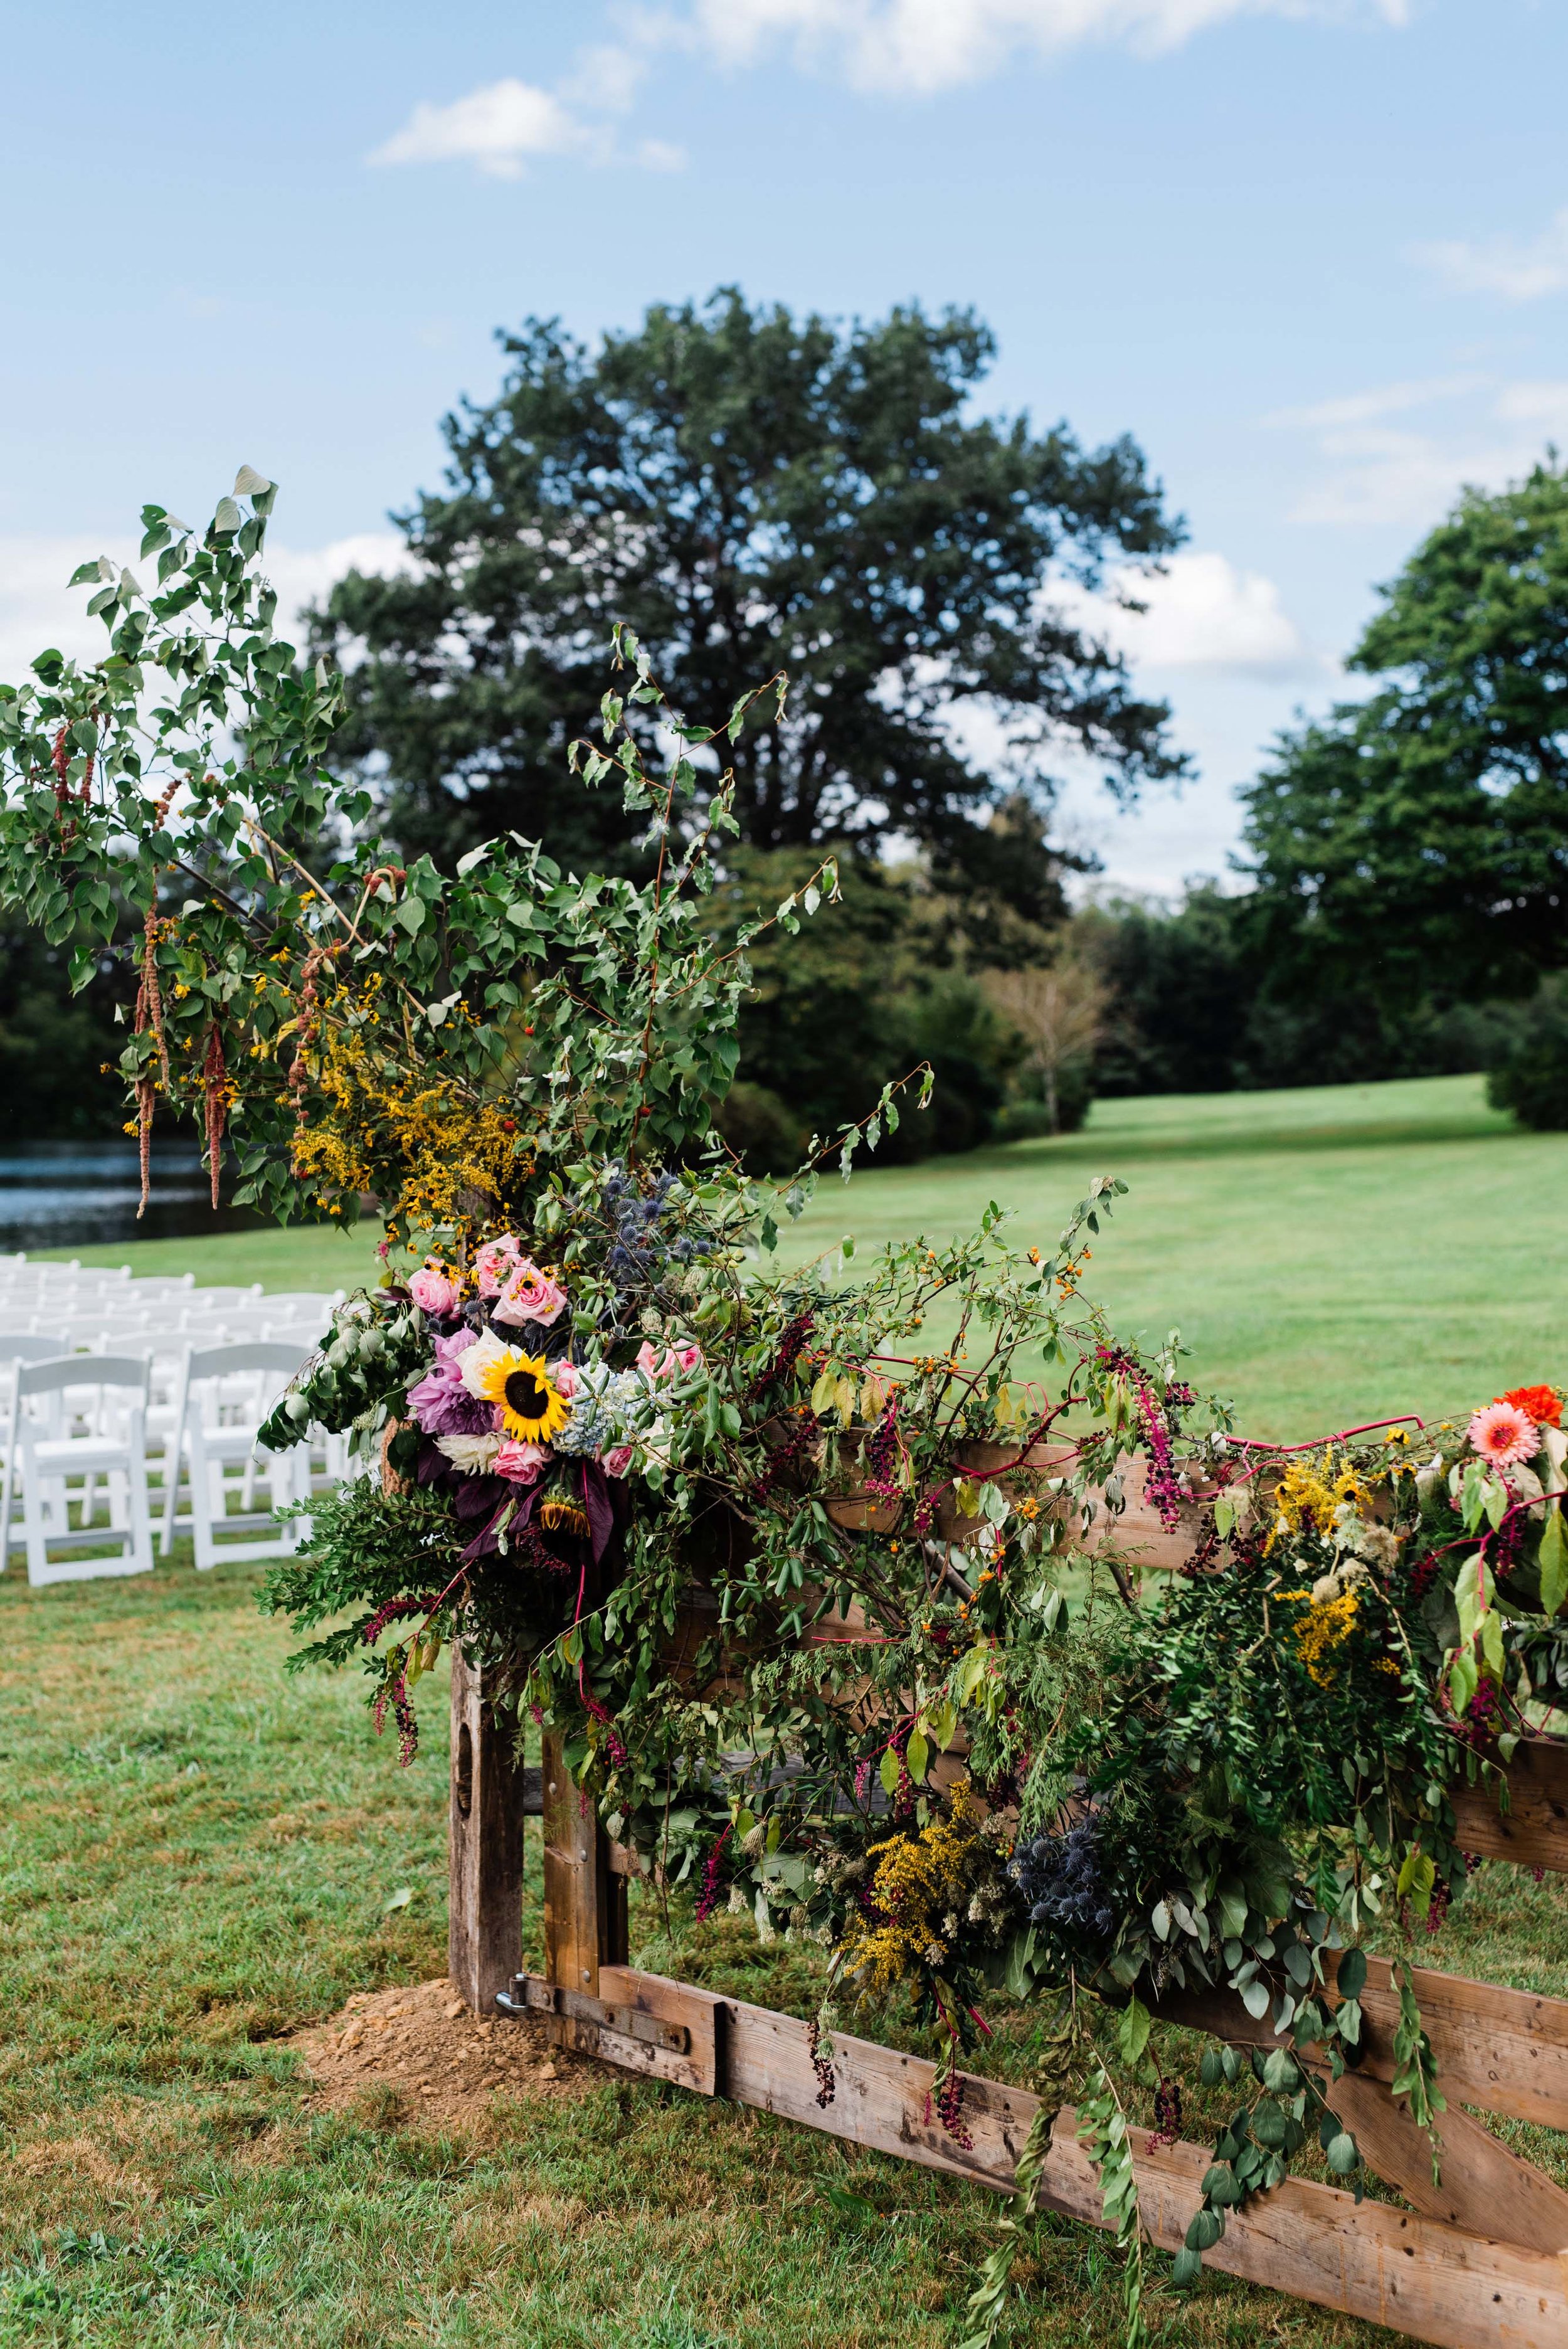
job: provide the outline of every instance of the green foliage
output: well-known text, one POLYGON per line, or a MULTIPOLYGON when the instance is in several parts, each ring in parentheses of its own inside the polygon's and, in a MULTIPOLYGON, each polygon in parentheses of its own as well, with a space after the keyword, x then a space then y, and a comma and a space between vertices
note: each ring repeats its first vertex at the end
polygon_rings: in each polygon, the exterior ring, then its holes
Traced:
POLYGON ((107 950, 98 957, 80 993, 72 995, 66 955, 33 928, 18 928, 0 936, 0 1088, 6 1104, 8 1131, 14 1138, 83 1138, 120 1134, 124 1116, 100 1071, 118 1057, 123 1039, 114 1021, 116 1010, 129 1008, 123 965, 107 950))
POLYGON ((1102 1095, 1220 1092, 1236 1085, 1256 975, 1246 967, 1245 942, 1238 928, 1235 901, 1211 885, 1191 889, 1173 912, 1119 900, 1086 909, 1074 922, 1075 936, 1086 957, 1101 972, 1110 994, 1110 1014, 1095 1061, 1095 1086, 1102 1095))
POLYGON ((1095 2090, 1079 2104, 1079 2134, 1100 2175, 1104 2217, 1115 2236, 1124 2261, 1125 2349, 1148 2349, 1150 2337, 1145 2319, 1143 2246, 1137 2187, 1126 2115, 1110 2075, 1101 2061, 1095 2090))
POLYGON ((1077 743, 1122 793, 1180 771, 1164 740, 1165 706, 1137 698, 1121 662, 1041 594, 1059 572, 1093 583, 1108 563, 1140 564, 1169 551, 1179 538, 1130 440, 1086 452, 1064 428, 1036 436, 1026 420, 973 419, 965 412, 994 355, 991 335, 971 313, 899 308, 879 324, 849 327, 748 303, 731 287, 700 307, 654 305, 639 327, 589 350, 538 319, 500 338, 510 367, 498 398, 448 418, 449 485, 400 518, 417 571, 412 578, 352 575, 332 592, 321 641, 363 640, 368 656, 349 680, 352 718, 339 747, 387 762, 396 836, 441 860, 508 828, 542 841, 561 864, 600 870, 634 854, 634 828, 561 784, 561 756, 597 693, 598 647, 617 618, 634 626, 678 706, 715 730, 758 678, 786 667, 797 688, 787 712, 753 730, 738 755, 735 812, 742 840, 762 851, 905 837, 928 851, 935 865, 1031 913, 1056 897, 1055 866, 979 821, 999 794, 1021 785, 1048 802, 1057 744, 1077 743), (944 716, 953 700, 1001 712, 1013 749, 989 768, 955 750, 944 716))
POLYGON ((1246 792, 1248 846, 1274 951, 1306 971, 1336 970, 1391 1003, 1420 999, 1432 988, 1474 994, 1521 992, 1568 955, 1563 840, 1568 834, 1568 768, 1563 763, 1562 646, 1568 637, 1568 471, 1553 458, 1501 492, 1468 491, 1388 588, 1348 666, 1379 682, 1370 697, 1283 739, 1273 763, 1246 792))
MULTIPOLYGON (((398 1773, 371 1733, 350 1678, 281 1672, 284 1626, 257 1619, 251 1571, 226 1566, 199 1578, 179 1556, 152 1576, 30 1592, 15 1574, 0 1578, 0 1847, 6 1889, 0 1972, 10 2044, 0 2094, 6 2186, 0 2201, 0 2343, 9 2349, 130 2349, 219 2338, 239 2349, 341 2349, 346 2323, 375 2343, 412 2337, 593 2349, 690 2321, 733 2349, 820 2349, 851 2323, 866 2349, 944 2344, 975 2329, 962 2314, 966 2276, 988 2255, 1002 2206, 989 2189, 724 2103, 579 2066, 538 2095, 484 2094, 450 2121, 369 2077, 345 2110, 325 2109, 289 2043, 360 1993, 427 1982, 445 1967, 449 1776, 442 1740, 398 1773), (406 1884, 413 1903, 387 1914, 389 1892, 406 1884)), ((1123 2337, 1123 2261, 1102 2238, 1043 2210, 1026 2223, 999 2341, 1040 2349, 1114 2349, 1123 2337)), ((1501 1865, 1482 1871, 1430 1961, 1559 1997, 1568 1991, 1568 1887, 1501 1865)), ((651 1892, 632 1889, 633 1961, 786 2012, 810 2011, 820 1961, 808 1943, 760 1948, 739 1917, 693 1927, 684 1894, 671 1896, 671 1940, 651 1892)), ((1198 2349, 1267 2341, 1293 2349, 1387 2349, 1380 2332, 1215 2272, 1180 2313, 1150 2297, 1149 2325, 1198 2349)), ((1016 2025, 999 2016, 983 2066, 992 2076, 1045 2089, 1016 2025)), ((531 1965, 541 1951, 541 1837, 529 1823, 521 1928, 531 1965)), ((1563 2180, 1563 2139, 1516 2128, 1517 2147, 1563 2180)), ((1193 2135, 1205 2133, 1209 2102, 1173 2033, 1193 2135)), ((1116 2076, 1135 2121, 1140 2090, 1116 2076)))
POLYGON ((1080 1132, 1088 1118, 1095 1094, 1095 1072, 1090 1063, 1084 1061, 1068 1063, 1058 1074, 1057 1088, 1057 1112, 1054 1123, 1048 1108, 1042 1101, 1016 1098, 1005 1102, 995 1120, 995 1138, 1001 1142, 1021 1142, 1080 1132))
POLYGON ((1512 1112, 1522 1124, 1541 1131, 1568 1131, 1568 982, 1559 974, 1544 980, 1534 998, 1523 1008, 1519 1035, 1489 1076, 1488 1099, 1493 1107, 1512 1112))
MULTIPOLYGON (((738 740, 758 693, 742 694, 717 729, 670 727, 666 771, 651 777, 627 714, 663 706, 635 638, 616 633, 628 690, 603 695, 600 744, 573 744, 567 762, 591 789, 612 781, 627 816, 657 845, 648 883, 569 877, 534 844, 509 838, 471 851, 449 876, 426 858, 403 869, 368 831, 369 796, 325 774, 319 761, 341 713, 340 684, 326 661, 303 671, 271 627, 276 599, 257 567, 276 490, 246 468, 201 540, 155 505, 144 508, 143 557, 158 557, 158 592, 106 561, 77 573, 110 632, 108 657, 87 667, 46 653, 22 688, 0 687, 0 897, 69 952, 73 985, 87 985, 126 899, 146 919, 134 1032, 119 1061, 145 1138, 160 1095, 203 1127, 213 1174, 225 1125, 232 1131, 242 1177, 234 1197, 278 1217, 354 1216, 374 1193, 394 1234, 492 1224, 584 1148, 641 1157, 700 1138, 736 1070, 735 1015, 748 981, 741 948, 771 920, 749 924, 722 950, 698 922, 711 838, 733 832, 733 779, 707 783, 696 834, 683 837, 703 758, 738 740), (325 873, 309 870, 291 843, 328 834, 338 847, 325 873), (166 913, 168 874, 186 892, 166 913)), ((833 881, 827 859, 778 913, 792 934, 833 881)))
MULTIPOLYGON (((741 1080, 772 1096, 766 1104, 748 1093, 721 1113, 721 1129, 733 1147, 752 1143, 754 1165, 784 1173, 805 1155, 812 1134, 823 1134, 866 1115, 882 1085, 923 1060, 936 1079, 932 1109, 886 1139, 882 1157, 903 1158, 970 1146, 986 1138, 1001 1089, 1002 1039, 980 991, 934 934, 940 919, 916 875, 858 856, 841 863, 833 919, 790 936, 779 931, 758 939, 748 955, 753 985, 739 1008, 738 1031, 741 1080)), ((722 936, 805 884, 813 864, 810 851, 761 854, 742 848, 728 853, 707 916, 722 936)))
MULTIPOLYGON (((80 566, 72 583, 94 587, 88 605, 109 632, 106 658, 87 667, 46 651, 23 687, 0 686, 0 772, 7 787, 0 828, 0 899, 67 954, 73 988, 87 988, 116 933, 124 902, 155 924, 150 948, 167 999, 120 1061, 149 1125, 153 1084, 201 1110, 216 1108, 227 1088, 211 1058, 211 1038, 228 1025, 259 926, 288 945, 305 921, 310 894, 284 877, 289 854, 277 841, 320 826, 328 799, 314 765, 339 715, 336 686, 325 668, 298 673, 292 651, 271 634, 276 598, 254 571, 275 489, 246 467, 201 538, 159 506, 143 508, 142 562, 156 558, 157 585, 150 595, 132 572, 107 561, 80 566), (155 938, 160 882, 174 874, 194 891, 162 939, 155 938), (276 835, 259 833, 247 793, 260 792, 276 835)), ((363 811, 356 795, 343 804, 351 820, 363 811)), ((280 1199, 287 1185, 281 1166, 271 1195, 280 1199)))
POLYGON ((1100 1098, 1264 1089, 1488 1070, 1504 1057, 1522 1033, 1524 1014, 1511 1002, 1454 1000, 1449 974, 1439 966, 1428 970, 1416 991, 1391 1001, 1366 984, 1363 969, 1305 968, 1296 944, 1279 931, 1279 908, 1259 892, 1229 894, 1202 884, 1172 909, 1116 899, 1083 910, 1071 924, 1072 941, 1104 978, 1110 998, 1109 1016, 1093 1063, 1094 1090, 1100 1098))

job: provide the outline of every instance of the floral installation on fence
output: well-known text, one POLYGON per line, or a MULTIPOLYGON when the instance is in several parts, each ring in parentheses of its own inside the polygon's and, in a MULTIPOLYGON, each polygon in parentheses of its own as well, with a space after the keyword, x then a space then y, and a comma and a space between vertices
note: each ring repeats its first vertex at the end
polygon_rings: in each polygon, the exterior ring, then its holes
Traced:
MULTIPOLYGON (((1409 1951, 1465 1888, 1449 1790, 1506 1763, 1519 1737, 1568 1733, 1568 1556, 1561 1389, 1521 1387, 1452 1422, 1356 1430, 1292 1452, 1248 1442, 1185 1381, 1176 1335, 1152 1353, 1121 1338, 1085 1290, 1092 1245, 1125 1185, 1099 1178, 1053 1246, 1014 1244, 995 1206, 967 1237, 889 1246, 861 1268, 849 1239, 806 1263, 780 1241, 835 1157, 843 1174, 930 1091, 918 1070, 782 1185, 750 1180, 710 1131, 734 1068, 750 937, 717 938, 707 905, 733 824, 723 751, 747 727, 787 723, 782 678, 744 699, 718 730, 680 724, 624 630, 596 741, 572 745, 571 771, 645 816, 645 882, 567 875, 530 842, 492 841, 447 875, 381 841, 368 795, 323 769, 341 703, 336 679, 277 641, 257 563, 274 491, 247 468, 201 539, 156 506, 143 512, 157 593, 108 562, 82 570, 111 642, 96 666, 44 656, 21 688, 0 688, 0 891, 88 973, 131 908, 139 999, 120 1068, 144 1146, 160 1102, 200 1122, 216 1193, 227 1147, 243 1199, 284 1217, 383 1216, 386 1285, 350 1299, 263 1433, 280 1450, 316 1425, 353 1431, 363 1473, 313 1506, 310 1547, 269 1573, 263 1601, 315 1634, 294 1661, 364 1665, 374 1714, 415 1752, 419 1681, 459 1639, 517 1718, 560 1733, 569 1767, 646 1877, 822 1947, 828 1986, 812 2042, 820 2101, 832 2099, 835 2022, 898 1995, 935 2035, 939 2124, 966 2144, 963 2069, 988 2001, 1043 2002, 1033 2082, 1042 2096, 1000 2240, 969 2306, 968 2349, 995 2337, 1061 2106, 1073 2100, 1126 2261, 1128 2342, 1145 2341, 1142 2250, 1125 2095, 1150 2098, 1159 2132, 1180 2134, 1180 2096, 1150 2061, 1152 2011, 1168 1988, 1224 1986, 1273 2032, 1268 2052, 1210 2048, 1202 2075, 1239 2090, 1173 2272, 1188 2282, 1235 2209, 1316 2139, 1331 2172, 1357 2184, 1360 2157, 1324 2091, 1359 2054, 1368 1935, 1397 1938, 1398 2092, 1428 2127, 1443 2102, 1413 1992, 1409 1951), (1157 1569, 1128 1532, 1130 1502, 1167 1535, 1157 1569)), ((831 860, 770 918, 791 933, 835 894, 831 860)))

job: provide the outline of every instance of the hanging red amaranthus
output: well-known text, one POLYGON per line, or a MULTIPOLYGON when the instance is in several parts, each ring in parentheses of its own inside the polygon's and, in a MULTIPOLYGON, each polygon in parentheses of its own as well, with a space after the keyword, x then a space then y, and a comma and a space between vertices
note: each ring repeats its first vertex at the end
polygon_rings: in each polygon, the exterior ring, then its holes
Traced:
POLYGON ((226 1097, 227 1073, 219 1026, 215 1019, 211 1023, 203 1068, 204 1108, 212 1209, 217 1210, 220 1201, 221 1153, 226 1121, 226 1097))
MULTIPOLYGON (((135 1018, 138 1032, 151 1031, 158 1050, 160 1071, 166 1093, 170 1086, 170 1067, 156 957, 158 918, 155 905, 150 907, 145 917, 140 977, 135 1018)), ((139 1075, 135 1087, 140 1178, 140 1197, 137 1213, 139 1221, 149 1201, 150 1191, 150 1139, 156 1087, 150 1074, 139 1075)))
MULTIPOLYGON (((300 1008, 294 1051, 286 1080, 294 1097, 295 1112, 294 1136, 295 1148, 307 1123, 305 1094, 310 1079, 305 1054, 319 1026, 317 973, 332 949, 319 945, 310 951, 302 968, 299 999, 300 1008)), ((297 1158, 294 1172, 299 1173, 297 1158)))
POLYGON ((68 747, 68 724, 62 722, 54 740, 52 759, 56 778, 55 789, 57 808, 63 817, 67 803, 69 792, 68 774, 69 753, 68 747))

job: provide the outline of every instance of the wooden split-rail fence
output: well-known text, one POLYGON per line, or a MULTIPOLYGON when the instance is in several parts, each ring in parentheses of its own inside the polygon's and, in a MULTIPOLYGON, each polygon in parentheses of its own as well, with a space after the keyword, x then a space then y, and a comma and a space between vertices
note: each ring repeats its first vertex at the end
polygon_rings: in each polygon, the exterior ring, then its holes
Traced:
MULTIPOLYGON (((765 2110, 799 2124, 1008 2193, 1037 2102, 1024 2090, 965 2075, 963 2109, 970 2147, 945 2135, 934 2112, 930 2060, 834 2032, 832 2101, 820 2104, 805 2022, 629 1966, 626 1900, 630 1855, 609 1840, 564 1768, 559 1741, 546 1733, 539 1768, 521 1766, 487 1700, 483 1680, 459 1651, 452 1660, 449 1968, 453 1982, 475 2011, 537 2014, 555 2042, 631 2072, 765 2110), (544 1838, 544 1973, 523 1972, 521 1926, 525 1818, 542 1816, 544 1838)), ((1389 2091, 1398 2002, 1385 1963, 1372 1962, 1364 1992, 1366 2060, 1326 2091, 1377 2175, 1403 2197, 1408 2209, 1295 2178, 1228 2214, 1224 2235, 1204 2256, 1207 2266, 1449 2349, 1568 2349, 1568 2194, 1466 2108, 1568 2132, 1568 2002, 1420 1969, 1412 1980, 1449 2108, 1440 2117, 1440 2183, 1434 2183, 1429 2137, 1389 2091)), ((1508 1768, 1509 1808, 1480 1787, 1454 1793, 1460 1847, 1480 1856, 1568 1874, 1568 1744, 1542 1741, 1520 1746, 1508 1768)), ((1209 2149, 1131 2132, 1143 2224, 1157 2246, 1179 2249, 1199 2200, 1209 2149)), ((1099 2177, 1066 2110, 1057 2119, 1037 2203, 1091 2224, 1104 2225, 1099 2177)), ((1271 2042, 1269 2018, 1254 2022, 1235 1992, 1199 1990, 1165 1995, 1157 2014, 1240 2046, 1271 2042)), ((1118 1540, 1150 1566, 1173 1565, 1191 1545, 1134 1500, 1118 1540)))

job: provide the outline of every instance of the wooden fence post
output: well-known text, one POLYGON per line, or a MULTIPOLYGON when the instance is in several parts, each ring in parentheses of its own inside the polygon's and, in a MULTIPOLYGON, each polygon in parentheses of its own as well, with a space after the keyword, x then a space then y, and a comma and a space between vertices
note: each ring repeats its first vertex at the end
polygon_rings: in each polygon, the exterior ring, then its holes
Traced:
POLYGON ((611 1871, 608 1843, 591 1800, 582 1795, 566 1768, 560 1738, 546 1732, 542 1746, 542 1810, 544 1832, 544 1926, 546 1978, 568 1991, 598 1997, 600 1965, 624 1964, 627 1947, 626 1878, 611 1871))
POLYGON ((459 1643, 451 1649, 451 1723, 449 1972, 454 1986, 476 2013, 493 2013, 497 1992, 508 1988, 521 1967, 521 1909, 524 1832, 521 1770, 513 1758, 513 1733, 499 1724, 485 1692, 482 1674, 469 1664, 459 1643))

